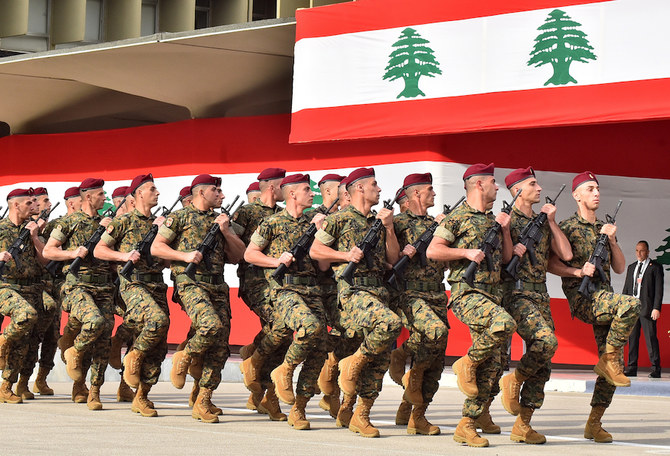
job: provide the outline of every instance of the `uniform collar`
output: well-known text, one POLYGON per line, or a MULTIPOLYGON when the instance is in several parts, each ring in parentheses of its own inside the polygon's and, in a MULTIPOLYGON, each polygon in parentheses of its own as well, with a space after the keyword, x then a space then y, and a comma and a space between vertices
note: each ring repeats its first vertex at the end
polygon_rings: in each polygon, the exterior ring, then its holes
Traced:
POLYGON ((532 213, 532 215, 533 216, 529 217, 522 211, 515 206, 514 207, 513 205, 512 210, 517 216, 525 218, 530 220, 530 219, 534 218, 537 214, 531 209, 532 213))

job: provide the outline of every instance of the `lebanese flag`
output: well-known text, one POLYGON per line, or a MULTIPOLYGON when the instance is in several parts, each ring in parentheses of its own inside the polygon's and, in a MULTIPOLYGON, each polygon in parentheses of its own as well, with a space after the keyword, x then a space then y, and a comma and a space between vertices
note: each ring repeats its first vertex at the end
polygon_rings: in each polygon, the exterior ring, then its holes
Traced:
POLYGON ((669 118, 670 112, 670 29, 667 25, 670 3, 665 0, 559 0, 464 2, 453 0, 361 0, 361 1, 296 11, 297 18, 291 136, 290 143, 302 142, 462 132, 669 118))

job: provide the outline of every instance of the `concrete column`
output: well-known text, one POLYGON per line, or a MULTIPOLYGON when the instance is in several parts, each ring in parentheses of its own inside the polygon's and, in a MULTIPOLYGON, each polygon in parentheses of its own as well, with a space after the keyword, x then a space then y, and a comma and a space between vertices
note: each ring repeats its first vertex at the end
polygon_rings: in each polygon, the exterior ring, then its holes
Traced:
POLYGON ((112 41, 133 38, 137 38, 141 36, 141 12, 142 0, 114 0, 105 2, 105 41, 112 41))
POLYGON ((83 41, 85 33, 86 9, 86 0, 53 0, 52 5, 51 30, 50 34, 52 46, 58 44, 83 41))
POLYGON ((158 6, 159 10, 159 31, 164 32, 170 32, 191 31, 195 29, 195 0, 159 0, 158 6))
POLYGON ((0 37, 6 37, 20 35, 25 35, 28 31, 28 15, 29 9, 28 0, 2 0, 0 3, 0 37))
POLYGON ((295 10, 299 8, 310 8, 310 0, 277 0, 277 18, 291 17, 295 17, 295 10))
POLYGON ((244 23, 250 21, 250 0, 213 0, 211 14, 212 26, 217 26, 231 24, 244 23))

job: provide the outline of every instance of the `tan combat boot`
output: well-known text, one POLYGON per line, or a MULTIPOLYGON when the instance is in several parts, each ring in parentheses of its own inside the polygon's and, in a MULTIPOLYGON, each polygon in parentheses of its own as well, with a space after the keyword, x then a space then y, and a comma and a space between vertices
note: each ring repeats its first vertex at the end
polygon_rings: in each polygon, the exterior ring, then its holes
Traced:
POLYGON ((413 366, 402 378, 402 384, 405 388, 403 396, 403 399, 411 403, 416 406, 424 403, 422 388, 424 373, 428 365, 424 363, 413 366))
POLYGON ((270 376, 275 386, 275 390, 278 397, 281 401, 289 405, 295 404, 295 396, 293 390, 293 375, 296 365, 291 365, 285 362, 284 362, 271 372, 270 376))
POLYGON ((142 363, 144 358, 144 353, 133 348, 129 353, 127 353, 123 360, 124 371, 123 372, 123 379, 131 388, 138 388, 140 381, 142 363))
POLYGON ((517 442, 523 442, 529 444, 544 444, 546 440, 545 436, 537 432, 531 427, 530 423, 534 410, 532 408, 521 406, 519 414, 515 422, 510 435, 510 440, 517 442))
POLYGON ((47 383, 47 377, 50 371, 51 370, 45 367, 40 367, 36 378, 34 382, 33 388, 33 392, 42 395, 54 395, 54 391, 47 383))
POLYGON ((219 416, 223 414, 223 410, 212 403, 211 398, 213 394, 213 389, 211 394, 207 397, 205 397, 205 403, 209 411, 213 414, 217 416, 219 416))
POLYGON ((319 407, 328 412, 332 418, 337 418, 340 406, 340 401, 339 396, 340 392, 338 387, 335 394, 329 395, 324 395, 319 403, 319 407))
POLYGON ((607 343, 605 351, 594 368, 594 372, 600 376, 605 378, 609 384, 619 387, 629 387, 631 383, 629 378, 624 375, 623 370, 623 366, 621 363, 621 348, 616 348, 608 344, 607 343))
POLYGON ((121 353, 123 342, 120 337, 116 335, 111 338, 111 343, 108 363, 112 368, 117 369, 121 369, 122 365, 121 357, 121 353))
POLYGON ((472 361, 468 355, 465 355, 454 362, 452 368, 457 377, 457 384, 461 392, 462 392, 470 399, 476 398, 478 394, 478 389, 476 381, 476 371, 477 365, 472 361))
POLYGON ((336 419, 336 426, 341 427, 348 428, 350 424, 353 414, 353 408, 355 404, 356 400, 356 396, 344 393, 342 402, 338 413, 336 419))
POLYGON ((520 407, 519 398, 520 390, 524 381, 526 381, 528 377, 521 375, 517 369, 515 371, 502 377, 499 382, 499 386, 501 391, 501 403, 507 412, 515 416, 519 414, 521 406, 520 407))
POLYGON ((143 382, 138 385, 137 392, 132 402, 131 407, 131 412, 138 413, 145 417, 154 417, 158 416, 158 414, 154 407, 153 403, 148 400, 147 396, 152 386, 143 382))
POLYGON ((398 425, 404 426, 408 425, 413 406, 411 403, 403 399, 400 404, 396 414, 395 420, 395 424, 398 425))
POLYGON ((355 395, 359 376, 362 369, 368 362, 371 358, 361 353, 360 347, 354 354, 343 359, 339 363, 339 368, 340 374, 338 378, 338 383, 342 392, 349 395, 355 395))
POLYGON ((350 422, 349 427, 351 431, 359 434, 363 437, 370 438, 375 438, 380 436, 379 431, 371 423, 369 417, 371 408, 375 399, 359 397, 358 403, 350 422))
POLYGON ((5 336, 4 335, 0 335, 0 370, 4 370, 6 366, 9 349, 8 343, 5 336))
POLYGON ((584 438, 593 440, 598 443, 611 443, 613 439, 611 434, 602 428, 601 419, 607 407, 600 405, 593 407, 586 423, 584 431, 584 438))
POLYGON ((189 375, 196 380, 200 380, 202 378, 203 368, 203 356, 192 356, 192 361, 189 367, 188 371, 189 375))
POLYGON ((117 402, 132 402, 136 395, 130 387, 125 381, 123 375, 120 381, 119 387, 117 391, 117 402))
POLYGON ((0 386, 0 401, 4 403, 17 404, 23 402, 22 398, 14 394, 12 390, 12 384, 8 381, 4 380, 0 386))
POLYGON ((88 397, 89 391, 85 384, 85 380, 82 379, 81 381, 73 383, 71 398, 74 403, 86 403, 88 397))
POLYGON ((16 389, 16 394, 21 397, 24 401, 27 400, 32 400, 35 398, 34 393, 30 392, 28 384, 29 376, 21 374, 18 381, 16 389))
POLYGON ((334 394, 337 389, 339 394, 339 388, 337 384, 337 379, 339 372, 338 364, 339 360, 335 356, 333 352, 329 352, 328 355, 320 372, 317 383, 319 388, 323 394, 329 396, 334 394))
POLYGON ((267 390, 263 399, 257 406, 258 412, 263 414, 267 414, 272 421, 286 421, 287 419, 286 414, 282 413, 280 408, 279 401, 275 393, 274 385, 270 385, 267 390))
POLYGON ((71 379, 76 382, 81 381, 83 378, 82 366, 81 365, 82 353, 77 350, 73 347, 69 347, 65 352, 66 370, 71 379))
POLYGON ((262 390, 260 383, 261 370, 264 362, 264 358, 258 351, 254 351, 253 355, 242 362, 240 368, 243 374, 243 380, 246 387, 252 392, 258 392, 262 390))
POLYGON ((464 443, 471 447, 488 447, 489 443, 487 439, 483 438, 478 434, 474 423, 474 419, 469 417, 463 417, 454 432, 453 439, 459 443, 464 443))
POLYGON ((252 343, 250 343, 240 348, 239 353, 242 360, 245 360, 252 356, 256 348, 256 346, 252 343))
POLYGON ((428 404, 426 403, 419 405, 414 405, 413 409, 410 415, 407 430, 407 434, 417 435, 415 434, 424 435, 439 435, 441 431, 439 427, 431 424, 426 418, 425 414, 428 404))
POLYGON ((87 405, 89 409, 93 411, 98 410, 102 410, 103 406, 101 402, 99 392, 100 394, 100 386, 92 385, 90 389, 87 401, 87 405))
POLYGON ((258 405, 263 398, 264 394, 264 390, 263 392, 257 393, 250 393, 246 406, 247 409, 252 410, 257 410, 258 406, 258 405))
POLYGON ((199 384, 199 380, 195 380, 190 394, 189 401, 189 407, 193 407, 197 398, 199 394, 200 389, 199 384))
POLYGON ((501 434, 501 427, 494 423, 490 414, 490 406, 493 400, 494 399, 490 399, 484 406, 482 414, 475 420, 475 427, 481 429, 483 433, 488 434, 501 434))
POLYGON ((184 351, 177 351, 172 358, 172 366, 170 374, 171 383, 178 389, 182 389, 185 384, 187 372, 192 360, 191 356, 184 351))
POLYGON ((212 390, 208 388, 200 388, 200 392, 197 398, 193 407, 192 414, 192 418, 199 420, 206 423, 218 423, 219 421, 218 416, 212 413, 209 409, 209 405, 211 401, 212 390))
POLYGON ((297 430, 310 430, 310 422, 307 420, 305 412, 306 405, 310 398, 307 397, 299 395, 295 397, 295 401, 289 413, 288 418, 288 424, 293 427, 297 430))
POLYGON ((399 385, 403 386, 402 380, 405 373, 406 362, 407 354, 401 345, 391 352, 391 359, 389 367, 389 374, 392 380, 399 385))
POLYGON ((64 363, 66 363, 65 354, 66 350, 73 346, 77 333, 72 333, 66 329, 61 337, 58 338, 57 345, 61 354, 61 358, 64 363))

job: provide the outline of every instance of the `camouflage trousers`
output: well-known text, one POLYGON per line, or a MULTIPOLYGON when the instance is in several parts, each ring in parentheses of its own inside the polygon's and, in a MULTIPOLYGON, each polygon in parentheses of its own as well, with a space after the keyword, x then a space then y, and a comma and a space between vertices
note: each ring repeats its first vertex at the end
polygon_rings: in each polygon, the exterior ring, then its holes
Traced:
POLYGON ((176 285, 187 314, 192 322, 192 326, 195 331, 193 337, 189 339, 184 350, 188 355, 202 357, 203 370, 199 384, 201 388, 216 389, 221 381, 221 373, 230 354, 229 346, 230 322, 231 317, 228 287, 223 284, 209 284, 201 282, 195 282, 183 273, 176 278, 176 285))
POLYGON ((439 386, 439 382, 444 366, 444 360, 448 337, 449 326, 447 316, 448 310, 447 306, 448 302, 445 292, 429 292, 407 291, 400 297, 399 306, 404 315, 403 322, 411 334, 402 346, 411 354, 413 366, 420 365, 425 366, 422 388, 425 403, 430 403, 439 386))
POLYGON ((305 287, 304 293, 295 289, 277 289, 272 292, 275 314, 271 330, 262 341, 259 347, 259 352, 273 351, 288 340, 290 344, 284 357, 284 362, 290 365, 297 365, 302 363, 302 368, 296 385, 295 394, 311 398, 317 390, 317 379, 326 357, 326 318, 321 298, 317 289, 310 293, 309 288, 305 287))
MULTIPOLYGON (((626 295, 618 294, 605 290, 598 290, 593 294, 592 299, 586 299, 580 295, 568 296, 572 313, 586 323, 592 324, 594 335, 598 350, 598 355, 602 356, 608 344, 621 350, 620 362, 623 366, 623 348, 639 316, 640 310, 640 304, 639 299, 626 295)), ((599 376, 596 381, 591 402, 592 406, 600 405, 608 407, 612 400, 616 387, 608 383, 604 378, 599 376)))
POLYGON ((108 365, 111 336, 114 324, 113 289, 112 284, 93 284, 77 282, 73 275, 69 274, 62 289, 63 297, 63 309, 70 312, 69 319, 73 320, 71 328, 80 328, 78 334, 74 340, 74 348, 78 351, 83 353, 82 370, 85 376, 89 366, 91 371, 90 381, 92 386, 101 386, 104 382, 104 374, 108 365))
POLYGON ((60 335, 60 328, 62 316, 61 296, 60 289, 64 280, 52 280, 50 279, 45 282, 45 288, 43 294, 43 298, 45 309, 54 308, 53 319, 50 325, 46 328, 41 345, 39 360, 39 366, 48 370, 53 370, 55 354, 57 350, 57 342, 60 335))
POLYGON ((345 331, 345 338, 363 354, 367 356, 369 360, 360 373, 357 389, 359 396, 365 398, 376 398, 381 390, 383 378, 390 364, 390 354, 392 345, 399 335, 402 327, 401 318, 385 304, 388 298, 388 293, 384 287, 371 287, 364 289, 340 285, 338 298, 340 303, 341 322, 345 331))
POLYGON ((144 354, 140 375, 140 382, 152 385, 158 381, 161 370, 161 365, 165 358, 168 350, 167 337, 170 322, 169 317, 169 309, 166 296, 167 286, 163 283, 145 283, 131 282, 121 279, 120 293, 126 305, 123 324, 135 337, 132 348, 144 354))
POLYGON ((16 383, 21 369, 24 365, 26 356, 30 348, 33 329, 43 311, 42 294, 42 285, 21 286, 17 285, 8 285, 0 287, 0 314, 11 319, 3 333, 8 345, 8 352, 6 365, 1 377, 11 383, 16 383))
POLYGON ((520 404, 530 408, 540 408, 544 400, 544 385, 549 380, 551 372, 551 360, 558 347, 558 342, 554 333, 554 324, 551 312, 549 294, 531 291, 507 291, 503 297, 503 307, 513 317, 517 324, 517 332, 526 343, 527 350, 520 360, 516 370, 527 378, 520 393, 520 404))
POLYGON ((462 416, 476 418, 482 413, 485 404, 498 393, 497 379, 502 369, 502 351, 508 339, 516 331, 516 324, 513 318, 498 304, 498 300, 494 296, 474 290, 470 290, 463 292, 455 292, 452 285, 452 310, 458 319, 469 327, 472 340, 472 344, 468 351, 468 356, 477 364, 476 373, 476 380, 479 393, 475 399, 465 399, 462 416))
POLYGON ((20 374, 27 377, 31 376, 38 361, 40 346, 42 347, 42 356, 51 356, 49 370, 54 366, 53 359, 55 355, 57 339, 53 341, 54 333, 53 329, 57 318, 59 326, 61 311, 60 305, 47 294, 44 291, 42 295, 43 301, 43 307, 39 311, 39 316, 31 332, 29 348, 25 358, 20 374))

